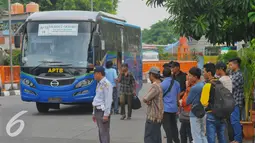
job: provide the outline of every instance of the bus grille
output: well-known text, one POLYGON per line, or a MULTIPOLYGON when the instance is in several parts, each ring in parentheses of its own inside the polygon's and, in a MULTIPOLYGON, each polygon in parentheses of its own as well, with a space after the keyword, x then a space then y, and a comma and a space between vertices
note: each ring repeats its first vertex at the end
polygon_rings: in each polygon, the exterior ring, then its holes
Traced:
MULTIPOLYGON (((72 79, 55 79, 53 80, 57 80, 59 83, 58 87, 59 86, 63 86, 68 85, 74 84, 72 83, 76 80, 74 78, 72 79)), ((51 81, 52 83, 53 79, 49 79, 36 78, 36 80, 38 84, 51 86, 51 81)))

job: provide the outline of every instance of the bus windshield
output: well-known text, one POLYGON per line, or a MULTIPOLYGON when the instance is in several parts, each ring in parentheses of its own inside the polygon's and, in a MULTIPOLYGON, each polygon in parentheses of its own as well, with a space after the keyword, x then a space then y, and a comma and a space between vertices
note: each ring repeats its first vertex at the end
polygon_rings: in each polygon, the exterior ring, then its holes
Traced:
POLYGON ((27 30, 24 36, 23 44, 22 65, 31 67, 40 65, 42 61, 59 61, 62 63, 66 63, 73 67, 87 67, 88 63, 93 63, 93 55, 91 49, 89 46, 91 35, 91 22, 84 22, 62 21, 42 21, 40 22, 28 22, 27 26, 27 30))

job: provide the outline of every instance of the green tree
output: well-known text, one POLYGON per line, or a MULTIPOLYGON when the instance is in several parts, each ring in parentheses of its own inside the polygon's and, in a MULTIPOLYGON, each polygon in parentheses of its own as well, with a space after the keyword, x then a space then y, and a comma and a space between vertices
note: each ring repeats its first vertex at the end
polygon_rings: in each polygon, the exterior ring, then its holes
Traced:
POLYGON ((158 47, 159 59, 162 60, 169 60, 171 56, 169 53, 165 52, 164 53, 164 48, 162 47, 158 47))
POLYGON ((251 0, 250 2, 251 6, 251 10, 248 14, 248 15, 250 22, 255 22, 255 1, 251 0))
POLYGON ((180 35, 192 36, 194 39, 198 40, 204 35, 208 39, 210 43, 216 44, 217 43, 221 44, 222 43, 227 42, 227 45, 233 45, 234 42, 243 40, 246 42, 251 40, 251 38, 255 36, 255 32, 254 23, 249 22, 248 14, 251 9, 250 4, 250 0, 147 0, 147 5, 162 6, 166 7, 171 16, 175 24, 175 28, 180 35))
MULTIPOLYGON (((90 0, 34 0, 32 1, 38 3, 40 7, 40 11, 59 10, 81 10, 90 11, 91 9, 91 7, 90 0)), ((96 11, 102 11, 114 14, 116 14, 118 4, 118 0, 93 0, 93 10, 96 11)), ((23 4, 27 4, 31 2, 31 0, 12 0, 12 3, 18 2, 23 4)))
MULTIPOLYGON (((12 55, 13 66, 14 65, 19 65, 20 64, 19 61, 20 56, 21 52, 20 49, 14 49, 12 55)), ((9 66, 10 64, 10 56, 8 56, 4 59, 4 65, 5 65, 9 66)), ((10 55, 9 51, 10 52, 9 50, 8 50, 7 53, 10 55)))
POLYGON ((0 18, 3 16, 4 12, 5 8, 4 10, 5 4, 4 6, 5 2, 4 1, 0 1, 0 18))
POLYGON ((170 21, 166 19, 162 21, 160 21, 152 25, 150 29, 144 29, 142 32, 143 38, 143 42, 147 44, 162 44, 164 45, 175 42, 177 39, 178 41, 178 34, 175 33, 174 29, 174 25, 173 21, 170 21))

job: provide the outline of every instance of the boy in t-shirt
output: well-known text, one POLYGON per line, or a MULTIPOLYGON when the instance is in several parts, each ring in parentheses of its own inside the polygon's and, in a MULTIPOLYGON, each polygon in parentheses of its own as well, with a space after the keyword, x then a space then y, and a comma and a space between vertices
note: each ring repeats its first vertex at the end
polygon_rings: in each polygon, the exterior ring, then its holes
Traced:
MULTIPOLYGON (((218 62, 216 65, 216 75, 220 77, 219 80, 223 85, 226 88, 232 93, 232 82, 231 78, 227 75, 227 66, 226 64, 222 62, 218 62)), ((227 125, 228 139, 229 141, 228 142, 234 141, 233 129, 231 124, 230 119, 225 120, 227 121, 227 125)))
POLYGON ((216 75, 219 76, 219 80, 223 85, 226 89, 227 88, 232 94, 232 81, 229 76, 228 76, 226 72, 227 68, 226 64, 222 62, 218 62, 216 65, 216 75))

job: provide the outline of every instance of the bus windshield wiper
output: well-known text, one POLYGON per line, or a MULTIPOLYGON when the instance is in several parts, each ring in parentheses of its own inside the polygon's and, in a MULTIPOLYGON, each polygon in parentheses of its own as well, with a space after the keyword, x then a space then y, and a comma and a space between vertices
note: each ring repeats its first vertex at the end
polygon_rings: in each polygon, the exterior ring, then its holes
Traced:
POLYGON ((64 63, 60 61, 54 61, 48 60, 44 60, 42 61, 38 61, 41 62, 42 64, 49 63, 64 63))

